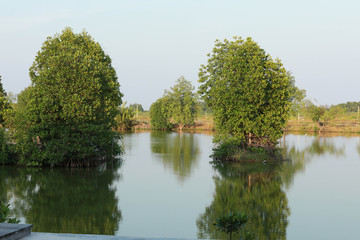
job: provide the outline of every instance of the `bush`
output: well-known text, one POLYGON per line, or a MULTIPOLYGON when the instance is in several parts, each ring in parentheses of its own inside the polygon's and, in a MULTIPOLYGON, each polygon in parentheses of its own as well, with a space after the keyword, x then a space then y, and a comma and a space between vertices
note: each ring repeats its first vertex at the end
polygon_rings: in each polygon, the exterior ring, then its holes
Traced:
POLYGON ((115 118, 117 125, 118 130, 129 130, 135 125, 136 121, 134 118, 136 113, 134 109, 130 107, 126 107, 126 102, 124 102, 119 109, 119 113, 115 118))
POLYGON ((0 202, 0 223, 20 223, 20 219, 19 221, 15 216, 15 218, 11 218, 9 217, 11 213, 10 206, 10 204, 7 204, 0 202))
POLYGON ((210 156, 213 160, 218 161, 216 160, 229 161, 235 160, 233 158, 233 156, 236 152, 238 150, 238 146, 236 143, 232 142, 225 142, 223 143, 219 143, 212 149, 213 151, 211 155, 210 156))
POLYGON ((172 125, 169 121, 170 115, 169 111, 167 107, 167 98, 164 97, 159 99, 151 105, 150 110, 151 125, 152 129, 159 130, 170 130, 172 126, 172 125))

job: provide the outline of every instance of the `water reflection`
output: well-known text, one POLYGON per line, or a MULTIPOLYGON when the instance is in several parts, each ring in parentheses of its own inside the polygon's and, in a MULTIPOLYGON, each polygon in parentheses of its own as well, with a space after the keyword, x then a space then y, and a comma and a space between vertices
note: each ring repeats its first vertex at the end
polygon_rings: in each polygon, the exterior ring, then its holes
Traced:
POLYGON ((54 169, 32 169, 0 167, 0 200, 9 200, 24 222, 34 224, 34 231, 109 234, 138 237, 200 238, 225 239, 227 236, 216 231, 213 225, 216 219, 229 211, 246 212, 249 216, 248 230, 256 234, 257 239, 355 239, 358 234, 356 226, 359 209, 360 195, 358 190, 360 161, 359 162, 360 146, 358 137, 319 137, 299 135, 286 135, 284 149, 290 160, 278 165, 250 164, 226 166, 219 165, 213 167, 209 164, 212 145, 211 137, 203 134, 185 134, 157 132, 125 135, 123 141, 126 150, 124 165, 116 164, 112 167, 80 170, 54 169), (337 229, 337 235, 327 229, 337 229), (123 172, 124 180, 120 177, 119 172, 123 172))
MULTIPOLYGON (((288 217, 290 213, 286 194, 281 188, 282 183, 278 167, 275 166, 247 164, 242 165, 238 164, 233 166, 220 165, 214 166, 220 175, 214 177, 215 189, 213 200, 210 206, 206 208, 204 213, 200 215, 197 221, 198 233, 198 238, 221 239, 226 239, 226 235, 216 230, 213 224, 217 218, 229 212, 244 212, 250 217, 247 226, 245 230, 256 233, 256 239, 286 239, 286 228, 288 224, 288 217)), ((239 239, 240 235, 234 235, 234 239, 239 239)))
MULTIPOLYGON (((230 212, 245 212, 249 217, 246 231, 254 232, 257 239, 286 239, 288 222, 290 215, 290 210, 285 190, 283 187, 289 188, 294 180, 294 176, 299 172, 304 171, 308 163, 317 156, 322 156, 326 154, 333 156, 337 158, 344 157, 345 151, 345 146, 336 144, 328 138, 324 138, 304 136, 292 136, 287 139, 282 147, 289 160, 276 165, 255 164, 240 164, 226 165, 218 164, 214 166, 218 174, 214 178, 215 186, 215 190, 212 203, 206 208, 204 213, 200 215, 197 221, 198 233, 198 238, 222 239, 226 239, 227 235, 217 231, 213 224, 214 224, 217 218, 230 212)), ((234 237, 239 240, 240 235, 234 237)))
POLYGON ((292 184, 296 173, 304 171, 307 164, 316 156, 320 156, 326 154, 332 155, 338 158, 343 157, 345 153, 345 145, 338 146, 328 138, 322 137, 298 135, 296 141, 286 141, 282 147, 287 157, 291 161, 286 161, 282 166, 281 176, 286 187, 289 188, 292 184))
POLYGON ((199 147, 198 140, 193 133, 169 133, 161 131, 156 132, 151 132, 151 149, 152 153, 157 154, 162 161, 165 167, 172 170, 178 177, 179 181, 183 182, 186 178, 190 177, 191 174, 195 167, 198 163, 199 153, 199 147))
POLYGON ((120 178, 117 171, 121 166, 121 162, 116 162, 111 167, 104 165, 97 169, 55 169, 57 170, 26 168, 0 168, 0 194, 1 198, 12 202, 17 216, 21 216, 24 222, 33 224, 33 231, 40 232, 75 233, 108 234, 113 235, 118 229, 119 224, 122 219, 121 211, 118 208, 118 200, 115 195, 115 190, 112 186, 113 181, 120 178))

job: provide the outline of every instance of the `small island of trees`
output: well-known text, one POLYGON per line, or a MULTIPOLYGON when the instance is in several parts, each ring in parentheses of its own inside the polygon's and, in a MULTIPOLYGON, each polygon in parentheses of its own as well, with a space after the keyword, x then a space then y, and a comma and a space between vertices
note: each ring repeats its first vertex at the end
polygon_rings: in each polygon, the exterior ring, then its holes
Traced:
POLYGON ((145 111, 140 103, 129 104, 123 103, 118 80, 110 58, 87 32, 76 34, 69 28, 65 28, 62 33, 47 38, 30 68, 31 85, 25 89, 17 96, 11 93, 7 94, 2 86, 0 77, 0 163, 30 166, 62 166, 75 167, 96 166, 122 153, 118 141, 121 137, 120 132, 139 126, 150 129, 163 130, 175 130, 196 129, 200 122, 210 122, 206 129, 215 130, 213 158, 219 160, 255 160, 278 159, 276 148, 278 139, 282 136, 284 130, 291 129, 290 123, 297 121, 299 126, 300 115, 312 120, 315 124, 312 130, 321 132, 331 128, 330 121, 346 113, 351 113, 351 118, 359 124, 359 103, 353 102, 330 107, 316 104, 306 98, 306 92, 296 87, 293 75, 286 70, 279 59, 274 59, 251 38, 243 39, 237 36, 232 40, 217 41, 205 65, 201 65, 199 72, 200 87, 197 92, 191 82, 181 76, 169 90, 165 90, 164 95, 152 104, 149 111, 145 111), (258 154, 249 157, 249 152, 258 154))

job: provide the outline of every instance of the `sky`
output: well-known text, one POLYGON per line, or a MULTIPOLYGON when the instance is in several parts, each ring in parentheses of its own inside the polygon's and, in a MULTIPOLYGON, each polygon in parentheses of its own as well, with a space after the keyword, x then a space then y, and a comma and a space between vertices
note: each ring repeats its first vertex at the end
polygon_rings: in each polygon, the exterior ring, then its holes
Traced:
POLYGON ((149 109, 150 105, 163 95, 165 89, 169 89, 179 77, 183 76, 197 88, 200 64, 207 64, 207 54, 212 51, 216 39, 223 40, 238 36, 244 38, 251 37, 262 48, 274 58, 279 58, 287 69, 293 73, 298 87, 306 90, 308 99, 315 99, 319 104, 328 105, 360 100, 360 26, 360 0, 304 0, 300 1, 282 0, 153 0, 104 0, 100 1, 82 0, 70 0, 55 1, 51 0, 13 1, 0 0, 0 74, 3 85, 7 92, 19 93, 30 84, 29 69, 46 38, 62 32, 65 27, 70 27, 77 33, 85 30, 99 43, 112 60, 112 65, 117 73, 121 91, 124 95, 123 101, 142 104, 145 109, 149 109))

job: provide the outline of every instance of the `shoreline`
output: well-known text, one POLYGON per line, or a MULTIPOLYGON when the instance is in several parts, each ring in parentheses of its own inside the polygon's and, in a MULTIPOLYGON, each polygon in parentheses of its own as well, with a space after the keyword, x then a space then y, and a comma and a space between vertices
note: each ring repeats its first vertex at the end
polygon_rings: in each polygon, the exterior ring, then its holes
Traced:
MULTIPOLYGON (((283 129, 284 133, 299 133, 310 134, 308 133, 315 134, 330 134, 334 133, 343 134, 360 134, 360 124, 354 121, 333 121, 328 124, 321 132, 319 132, 320 128, 317 124, 311 121, 303 121, 299 122, 291 118, 288 122, 287 126, 283 129)), ((197 120, 194 125, 185 128, 181 131, 194 131, 215 132, 215 126, 212 119, 206 119, 205 121, 201 120, 197 120)), ((143 130, 153 130, 151 128, 150 121, 138 121, 138 125, 133 126, 132 131, 143 130)), ((171 131, 178 131, 175 126, 171 131)))

